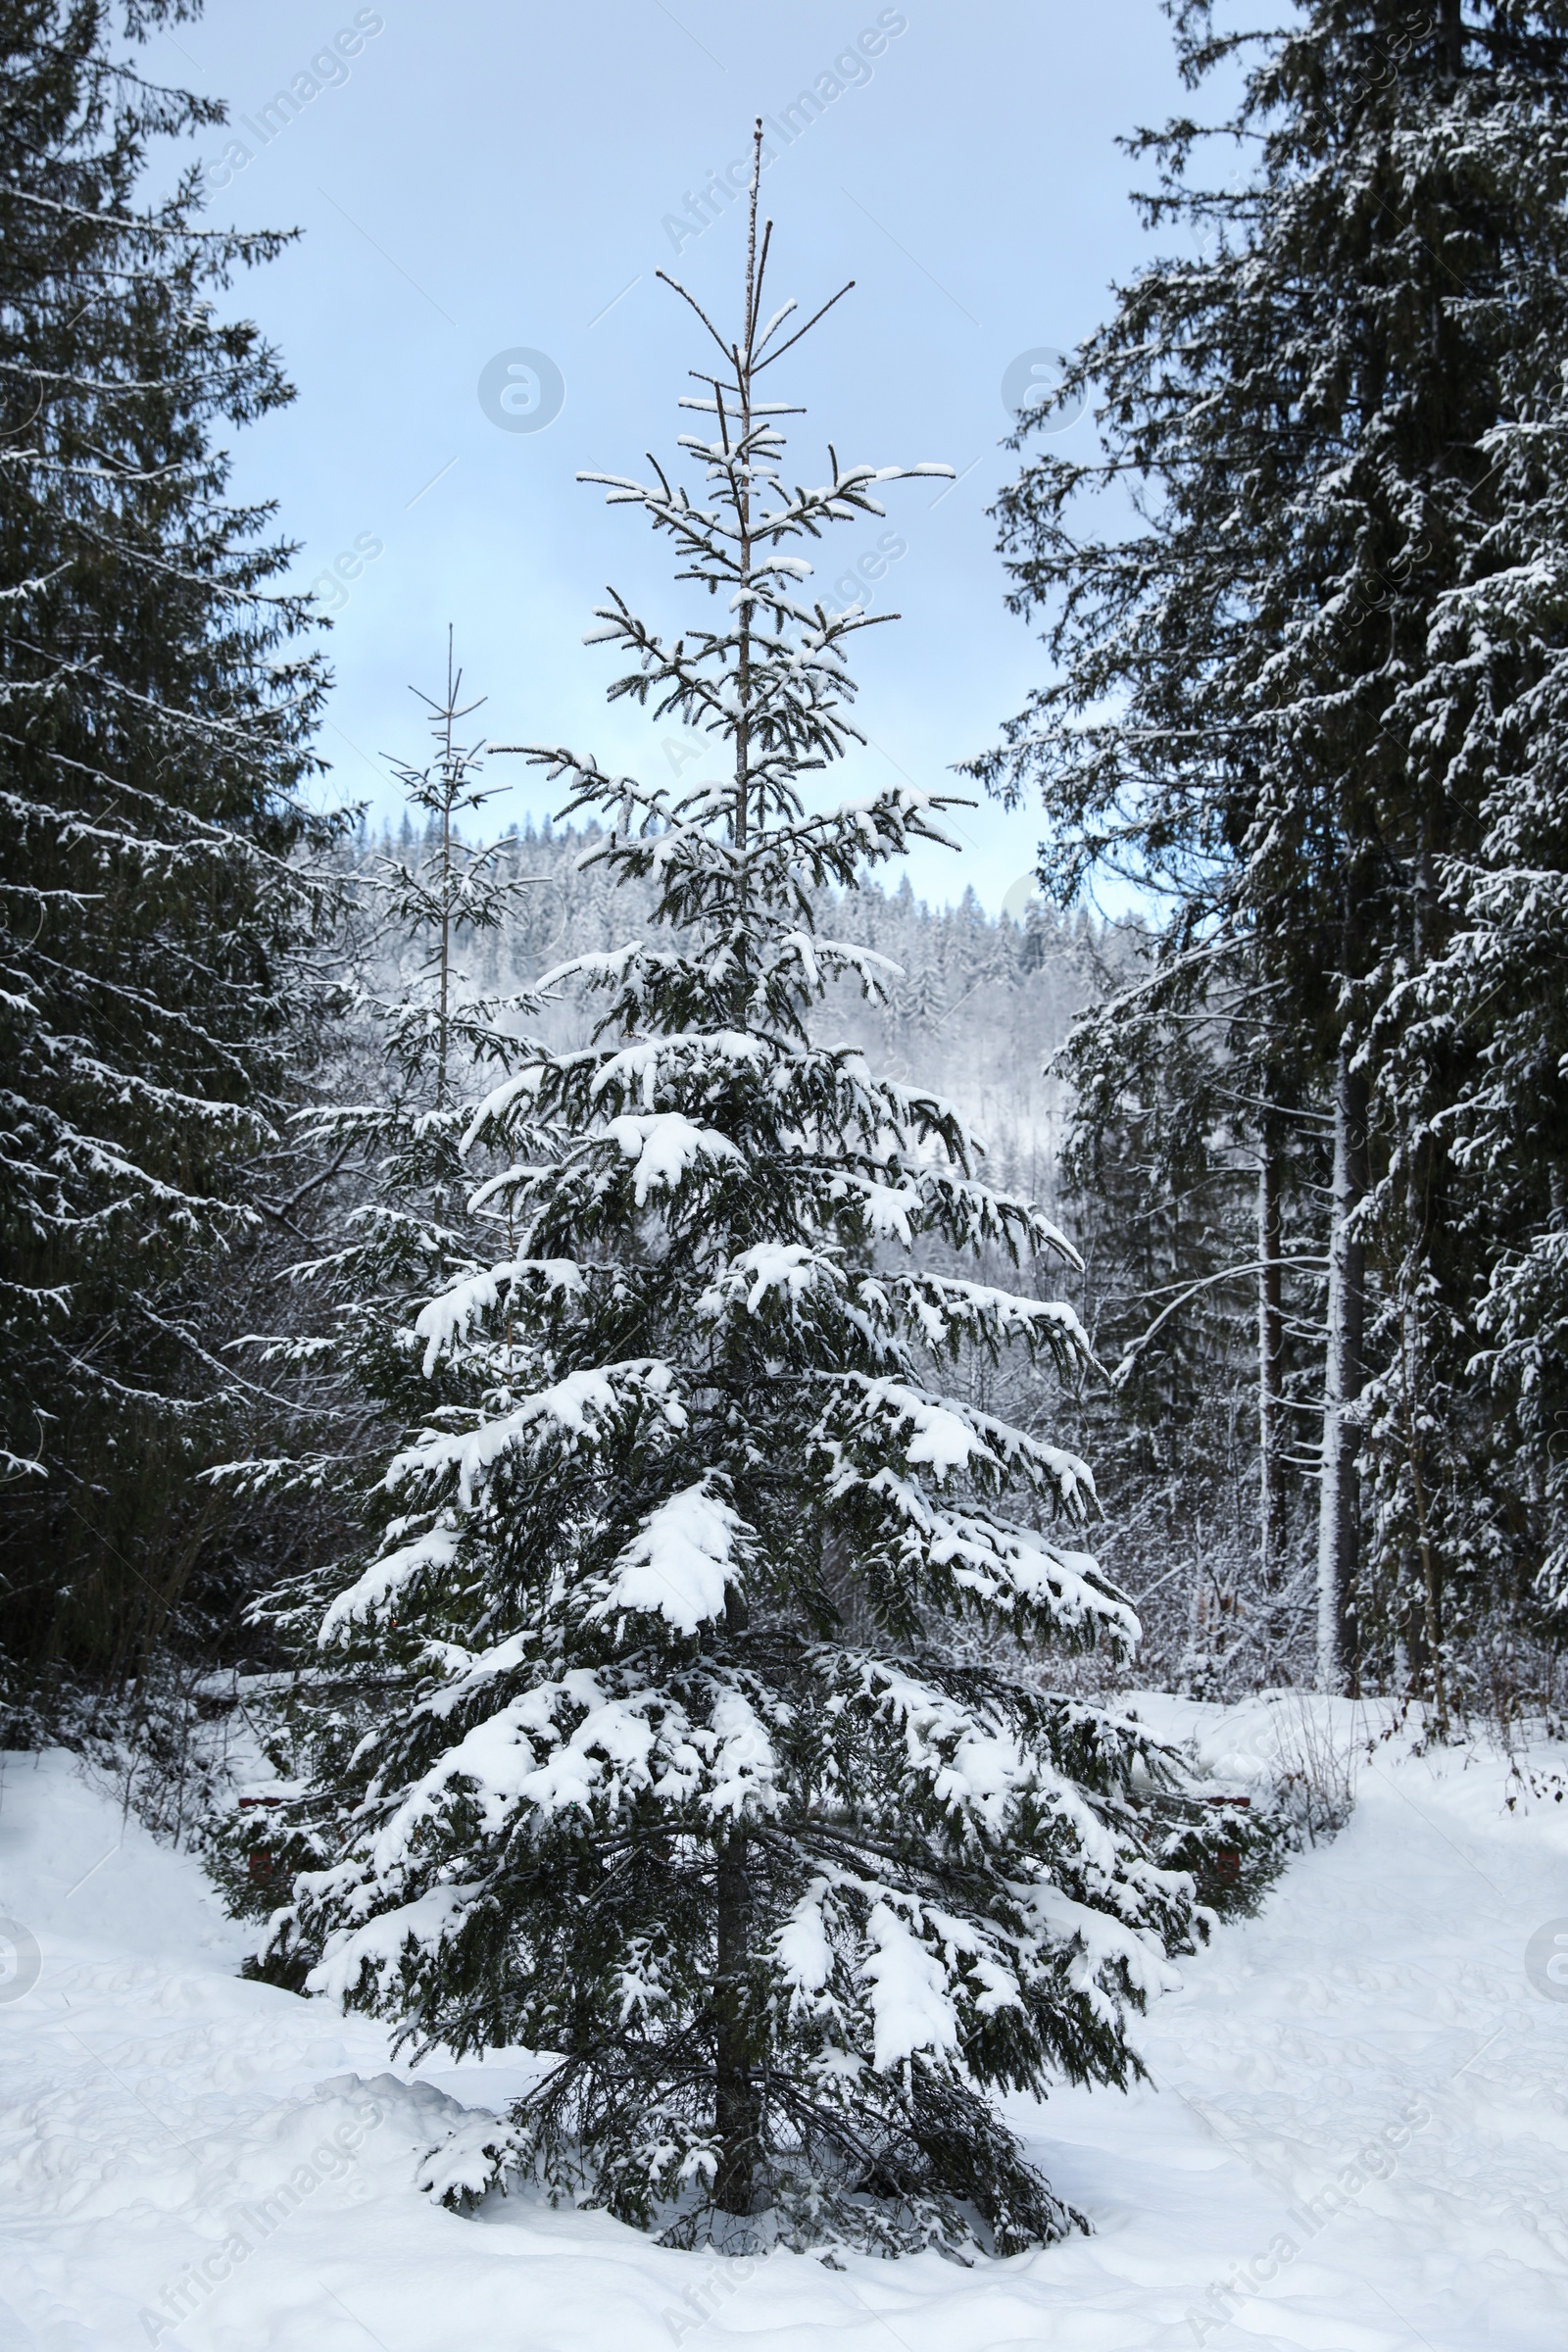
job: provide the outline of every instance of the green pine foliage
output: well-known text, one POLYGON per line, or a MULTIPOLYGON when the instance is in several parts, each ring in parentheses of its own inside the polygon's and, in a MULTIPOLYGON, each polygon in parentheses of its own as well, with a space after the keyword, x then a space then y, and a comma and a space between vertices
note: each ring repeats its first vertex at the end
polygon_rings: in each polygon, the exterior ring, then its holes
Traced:
MULTIPOLYGON (((1438 1020, 1415 1043, 1411 1008, 1444 999, 1466 925, 1461 873, 1492 856, 1487 785, 1475 761, 1509 658, 1484 640, 1476 599, 1521 511, 1495 434, 1554 392, 1568 316, 1568 13, 1558 4, 1410 11, 1386 0, 1302 0, 1276 31, 1226 31, 1203 0, 1171 7, 1188 84, 1239 66, 1240 100, 1208 125, 1185 118, 1133 142, 1158 169, 1149 221, 1197 232, 1197 251, 1155 260, 1125 287, 1061 392, 1098 400, 1099 453, 1033 456, 998 509, 1017 612, 1042 613, 1056 672, 975 771, 1009 801, 1039 792, 1050 822, 1042 872, 1063 898, 1106 870, 1132 875, 1161 901, 1154 981, 1168 1038, 1199 1024, 1212 1037, 1229 1100, 1203 1147, 1266 1168, 1278 1231, 1329 1268, 1319 1292, 1293 1274, 1281 1312, 1287 1325, 1315 1312, 1322 1446, 1286 1446, 1285 1528, 1318 1494, 1319 1671, 1330 1684, 1415 1685, 1442 1701, 1446 1652, 1541 1565, 1541 1513, 1522 1509, 1490 1369, 1494 1268, 1514 1242, 1478 1179, 1486 1154, 1454 1150, 1474 1055, 1491 1048, 1438 1020)), ((1148 1048, 1150 993, 1129 994, 1121 1045, 1102 1018, 1093 1054, 1131 1076, 1148 1048)), ((1238 1293, 1215 1385, 1251 1313, 1238 1293)), ((1198 1055, 1195 1120, 1214 1062, 1198 1055)))
MULTIPOLYGON (((1447 1520, 1458 1493, 1488 1505, 1480 1566, 1511 1620, 1559 1628, 1568 1594, 1568 798, 1564 644, 1568 620, 1568 520, 1562 460, 1568 423, 1555 352, 1525 343, 1511 384, 1511 412, 1485 443, 1496 468, 1498 517, 1435 613, 1429 669, 1407 698, 1412 724, 1480 820, 1475 847, 1435 866, 1446 933, 1443 953, 1390 994, 1381 1075, 1391 1121, 1417 1137, 1437 1128, 1459 1178, 1450 1197, 1482 1284, 1474 1316, 1457 1342, 1467 1350, 1462 1407, 1426 1436, 1444 1465, 1435 1502, 1447 1520)), ((1419 1544, 1434 1511, 1407 1469, 1396 1499, 1419 1544)))
MULTIPOLYGON (((321 676, 313 658, 289 653, 309 609, 271 586, 293 551, 264 538, 271 511, 230 502, 220 431, 266 415, 292 395, 253 326, 223 322, 214 306, 237 267, 267 259, 280 240, 202 230, 194 170, 161 202, 139 211, 135 196, 149 145, 220 119, 213 103, 153 86, 122 61, 119 13, 93 0, 12 0, 0 9, 5 103, 0 112, 0 1244, 1 1642, 14 1665, 123 1674, 169 1632, 214 1518, 195 1482, 228 1391, 209 1298, 218 1250, 256 1230, 244 1167, 266 1142, 284 1079, 289 961, 307 912, 289 851, 309 826, 298 800, 321 676)), ((123 12, 129 37, 188 11, 153 0, 123 12)))
POLYGON ((611 691, 708 731, 733 761, 730 781, 681 790, 608 775, 586 757, 531 751, 602 823, 586 857, 656 900, 653 935, 572 959, 540 984, 598 1000, 592 1043, 516 1046, 509 1072, 469 1104, 463 1146, 491 1256, 439 1279, 394 1344, 424 1388, 381 1492, 371 1546, 294 1606, 317 1642, 314 1767, 281 1834, 310 1861, 270 1928, 266 1973, 393 2019, 416 2050, 531 2046, 541 2075, 505 2126, 431 2156, 425 2184, 458 2205, 517 2175, 682 2243, 1015 2251, 1076 2223, 996 2111, 995 2093, 1136 2075, 1125 2024, 1203 1927, 1188 1869, 1218 1838, 1180 1807, 1181 1772, 1131 1717, 1053 1693, 1034 1660, 1136 1638, 1134 1614, 1076 1540, 1095 1490, 1074 1454, 952 1392, 950 1366, 1018 1352, 1069 1375, 1086 1351, 1072 1309, 1037 1292, 1036 1270, 1071 1251, 1035 1204, 986 1184, 961 1117, 921 1086, 875 1077, 857 1047, 811 1041, 807 1016, 832 984, 883 985, 881 959, 815 929, 821 896, 940 828, 940 799, 903 787, 815 811, 805 788, 857 742, 844 649, 867 618, 812 598, 811 556, 832 526, 879 514, 882 483, 940 468, 829 465, 816 487, 786 476, 780 416, 760 379, 799 342, 793 303, 768 313, 754 225, 741 331, 716 351, 680 451, 696 481, 593 476, 668 537, 700 616, 670 640, 613 598, 593 634, 631 662, 611 691), (986 1250, 1022 1269, 1014 1288, 931 1268, 986 1250), (963 1628, 994 1634, 1015 1664, 965 1657, 963 1628))

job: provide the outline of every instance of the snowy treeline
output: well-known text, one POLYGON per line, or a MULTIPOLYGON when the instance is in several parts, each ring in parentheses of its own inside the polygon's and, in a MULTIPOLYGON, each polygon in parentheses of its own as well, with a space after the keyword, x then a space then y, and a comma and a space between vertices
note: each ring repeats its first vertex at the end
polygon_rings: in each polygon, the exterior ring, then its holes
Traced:
MULTIPOLYGON (((971 895, 939 910, 868 877, 851 891, 820 893, 816 918, 827 935, 853 938, 891 961, 882 1002, 836 982, 808 1017, 818 1041, 854 1041, 891 1078, 919 1074, 958 1108, 985 1146, 987 1174, 1043 1201, 1074 1239, 1085 1263, 1060 1275, 1107 1373, 1192 1280, 1222 1265, 1223 1224, 1187 1220, 1120 1081, 1125 1129, 1106 1142, 1092 1099, 1069 1083, 1069 1046, 1085 1020, 1140 971, 1151 941, 1143 925, 1112 926, 1032 901, 1021 922, 985 913, 971 895)), ((1138 1356, 1138 1373, 1117 1391, 1098 1370, 1074 1381, 1066 1397, 1029 1367, 968 1367, 977 1394, 1025 1419, 1065 1414, 1098 1472, 1095 1547, 1139 1602, 1145 1635, 1136 1672, 1209 1692, 1312 1679, 1312 1564, 1298 1541, 1292 1588, 1282 1595, 1259 1560, 1259 1429, 1250 1334, 1237 1332, 1233 1298, 1221 1290, 1167 1321, 1138 1356)), ((654 894, 634 882, 612 884, 592 858, 600 828, 535 827, 494 841, 495 874, 519 885, 495 926, 474 937, 461 957, 465 989, 482 996, 524 991, 555 963, 648 935, 654 894)), ((344 873, 367 876, 415 868, 436 840, 405 817, 343 854, 344 873)), ((423 953, 400 934, 378 934, 365 976, 369 996, 393 1000, 416 979, 423 953)), ((1319 1391, 1324 1345, 1322 1285, 1302 1308, 1297 1385, 1309 1409, 1319 1391)), ((533 1025, 560 1048, 588 1043, 592 1005, 580 999, 548 1006, 533 1025)), ((1223 1173, 1248 1214, 1251 1198, 1245 1162, 1223 1173)), ((1107 1660, 1074 1672, 1116 1673, 1107 1660)))
MULTIPOLYGON (((1045 1186, 1061 1144, 1065 1094, 1053 1068, 1078 1015, 1102 990, 1104 971, 1127 951, 1085 913, 1063 917, 1034 899, 1020 921, 989 915, 969 889, 956 905, 934 909, 915 897, 906 879, 892 891, 870 876, 850 891, 818 893, 815 919, 832 936, 852 937, 895 965, 881 1003, 835 982, 812 1016, 814 1032, 854 1039, 890 1077, 907 1077, 914 1068, 960 1106, 1012 1179, 1027 1163, 1045 1186)), ((648 933, 655 901, 648 886, 609 880, 600 864, 583 861, 601 836, 598 824, 557 828, 548 820, 500 835, 496 872, 520 885, 502 922, 475 941, 463 959, 469 987, 502 994, 528 986, 554 963, 648 933)), ((360 836, 346 872, 414 863, 427 843, 406 819, 360 836)), ((587 1034, 588 1008, 562 1006, 545 1016, 557 1043, 587 1034)), ((411 952, 389 939, 387 971, 413 969, 411 952)), ((505 778, 494 762, 485 771, 490 784, 505 778)))

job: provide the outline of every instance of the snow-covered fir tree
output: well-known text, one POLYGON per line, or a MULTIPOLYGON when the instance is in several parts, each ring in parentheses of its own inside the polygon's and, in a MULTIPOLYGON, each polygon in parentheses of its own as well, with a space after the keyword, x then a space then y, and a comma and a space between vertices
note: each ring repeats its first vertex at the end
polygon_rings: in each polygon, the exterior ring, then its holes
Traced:
MULTIPOLYGON (((1496 473, 1498 515, 1434 616, 1428 667, 1407 698, 1427 758, 1481 819, 1474 851, 1442 858, 1432 873, 1447 935, 1441 954, 1390 992, 1378 1076, 1392 1124, 1411 1140, 1414 1170, 1434 1145, 1452 1166, 1445 1200, 1474 1270, 1475 1298, 1438 1394, 1418 1393, 1413 1373, 1388 1381, 1377 1401, 1392 1430, 1388 1503, 1415 1552, 1438 1544, 1504 1602, 1510 1642, 1538 1609, 1559 1626, 1568 1595, 1568 1468, 1562 1446, 1568 1404, 1568 492, 1562 467, 1568 421, 1560 347, 1542 331, 1520 335, 1507 385, 1509 413, 1483 444, 1496 473), (1400 1425, 1411 1412, 1421 1416, 1419 1448, 1400 1425)), ((1429 1642, 1440 1654, 1450 1639, 1434 1578, 1429 1642)))
POLYGON ((506 868, 502 844, 474 845, 459 829, 494 793, 481 782, 482 741, 460 741, 459 729, 482 705, 465 701, 450 631, 445 695, 421 696, 434 741, 428 760, 393 762, 409 809, 420 811, 424 833, 358 862, 348 875, 347 941, 357 978, 345 993, 346 1075, 359 1083, 296 1115, 297 1140, 328 1200, 321 1250, 287 1267, 286 1282, 312 1311, 284 1333, 249 1336, 248 1346, 268 1367, 289 1366, 304 1383, 293 1398, 295 1447, 230 1461, 209 1475, 218 1484, 255 1495, 358 1496, 377 1440, 405 1427, 430 1400, 409 1326, 434 1284, 472 1277, 490 1254, 491 1226, 468 1210, 471 1179, 460 1147, 472 1114, 474 1078, 510 1065, 519 1018, 534 1005, 529 995, 481 993, 466 967, 474 947, 515 913, 529 879, 506 868), (314 1429, 318 1443, 309 1452, 298 1445, 298 1426, 314 1429))
POLYGON ((951 1105, 916 1085, 877 1079, 856 1048, 811 1042, 806 1015, 835 978, 880 988, 880 959, 813 929, 815 895, 941 831, 938 798, 901 787, 813 812, 806 782, 857 743, 844 648, 867 618, 812 597, 810 553, 832 525, 879 514, 882 484, 948 468, 830 463, 819 486, 792 482, 768 374, 801 340, 793 301, 768 310, 754 171, 743 318, 727 340, 691 300, 713 352, 681 452, 697 480, 589 475, 669 537, 700 616, 671 639, 612 596, 592 635, 631 660, 612 690, 710 733, 732 757, 729 779, 687 791, 609 775, 586 756, 531 749, 607 826, 586 853, 606 871, 656 887, 656 936, 568 962, 547 984, 597 991, 602 1018, 585 1049, 529 1048, 468 1121, 475 1210, 505 1232, 494 1261, 439 1288, 413 1320, 427 1405, 386 1473, 380 1542, 334 1579, 318 1636, 336 1692, 319 1717, 324 1768, 297 1815, 318 1855, 270 1929, 270 1971, 395 2020, 418 2050, 526 2044, 544 2055, 540 2080, 504 2128, 432 2159, 428 2183, 456 2202, 516 2173, 686 2243, 1011 2250, 1057 2235, 1076 2219, 1025 2158, 990 2094, 1134 2075, 1124 2014, 1162 1984, 1202 1920, 1156 1798, 1175 1767, 1134 1722, 1051 1693, 1029 1656, 1136 1638, 1133 1612, 1073 1539, 1094 1495, 1084 1462, 943 1389, 944 1361, 1018 1348, 1070 1369, 1085 1348, 1071 1308, 1035 1295, 1034 1269, 1065 1245, 1037 1207, 981 1181, 976 1140, 951 1105), (921 1250, 1004 1250, 1025 1271, 1017 1290, 927 1269, 921 1250), (956 1661, 965 1619, 1012 1638, 1020 1669, 956 1661))
POLYGON ((308 599, 279 585, 295 550, 270 536, 270 507, 234 498, 224 435, 293 397, 270 346, 216 308, 236 270, 275 254, 282 239, 200 226, 200 171, 188 164, 149 202, 141 184, 150 156, 222 119, 219 102, 159 86, 138 44, 189 13, 171 0, 127 8, 39 0, 1 17, 0 220, 6 277, 0 312, 0 1678, 21 1700, 63 1668, 93 1678, 129 1676, 179 1624, 193 1579, 224 1580, 212 1501, 195 1484, 240 1390, 225 1364, 225 1251, 246 1247, 262 1223, 256 1166, 288 1090, 289 1032, 309 989, 298 952, 311 915, 291 848, 327 832, 301 806, 323 677, 318 658, 291 643, 315 624, 308 599))

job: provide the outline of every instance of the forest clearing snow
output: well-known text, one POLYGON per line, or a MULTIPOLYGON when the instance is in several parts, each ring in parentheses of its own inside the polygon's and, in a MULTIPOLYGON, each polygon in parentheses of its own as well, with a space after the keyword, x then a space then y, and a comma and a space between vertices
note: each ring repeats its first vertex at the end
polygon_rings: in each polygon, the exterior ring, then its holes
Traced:
POLYGON ((228 1920, 194 1859, 160 1845, 61 1753, 8 1757, 0 1789, 0 1910, 37 1940, 38 1977, 0 1984, 0 2352, 126 2352, 156 2342, 179 2352, 799 2352, 830 2342, 848 2352, 1119 2352, 1199 2344, 1334 2352, 1557 2352, 1568 2339, 1568 1988, 1545 1974, 1554 1923, 1568 1954, 1568 1750, 1547 1744, 1511 1764, 1488 1745, 1414 1756, 1402 1736, 1365 1748, 1370 1716, 1337 1701, 1258 1700, 1229 1711, 1148 1693, 1134 1703, 1162 1735, 1197 1739, 1212 1772, 1240 1780, 1306 1723, 1361 1733, 1355 1812, 1340 1837, 1294 1859, 1256 1919, 1224 1925, 1133 2032, 1151 2078, 1128 2094, 1066 2088, 1008 2110, 1054 2188, 1093 2220, 1094 2235, 966 2270, 929 2254, 893 2263, 840 2255, 841 2270, 785 2253, 746 2262, 666 2251, 607 2217, 514 2196, 461 2220, 418 2191, 418 2161, 472 2110, 503 2107, 532 2074, 524 2056, 461 2065, 392 2063, 385 2030, 236 1976, 255 1930, 228 1920))

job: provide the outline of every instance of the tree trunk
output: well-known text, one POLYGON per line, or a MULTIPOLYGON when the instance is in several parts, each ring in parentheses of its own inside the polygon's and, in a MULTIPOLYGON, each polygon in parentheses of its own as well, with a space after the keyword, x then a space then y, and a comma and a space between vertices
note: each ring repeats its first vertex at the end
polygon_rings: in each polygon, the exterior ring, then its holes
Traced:
POLYGON ((1318 1559, 1318 1673, 1320 1688, 1355 1692, 1357 1674, 1355 1604, 1359 1529, 1357 1436, 1351 1415, 1364 1378, 1365 1248, 1350 1230, 1350 1222, 1368 1188, 1366 1079, 1350 1067, 1351 1043, 1342 1038, 1337 1063, 1333 1180, 1318 1559))
POLYGON ((1463 70, 1464 36, 1461 0, 1439 0, 1436 43, 1440 81, 1446 85, 1458 81, 1463 70))
POLYGON ((1285 1491, 1280 1446, 1282 1415, 1281 1394, 1284 1345, 1279 1170, 1275 1140, 1265 1122, 1260 1151, 1258 1185, 1258 1255, 1259 1261, 1258 1323, 1259 1547, 1260 1579, 1264 1592, 1273 1592, 1283 1570, 1285 1544, 1285 1491))
MULTIPOLYGON (((760 2141, 759 2102, 754 2073, 749 2012, 752 1921, 747 1831, 737 1822, 718 1842, 716 1871, 715 1974, 713 2004, 715 2063, 715 2130, 720 2151, 713 2191, 715 2204, 724 2213, 742 2218, 754 2212, 760 2141)), ((750 1618, 745 1596, 732 1585, 726 1593, 725 1632, 732 1639, 744 1634, 750 1618)))
MULTIPOLYGON (((1447 1737, 1447 1721, 1443 1657, 1444 1633, 1441 1566, 1433 1532, 1425 1437, 1429 1384, 1423 1336, 1423 1295, 1427 1282, 1437 1282, 1431 1243, 1442 1222, 1441 1200, 1437 1197, 1438 1149, 1432 1126, 1424 1121, 1420 1132, 1406 1143, 1405 1258, 1402 1273, 1402 1359, 1404 1435, 1422 1575, 1422 1629, 1440 1736, 1447 1737)), ((1437 890, 1425 820, 1418 820, 1412 894, 1412 965, 1417 971, 1427 967, 1436 919, 1437 890)))
POLYGON ((756 2087, 753 2078, 746 2002, 750 1950, 750 1891, 747 1868, 748 1834, 736 1827, 719 1846, 717 1873, 715 2021, 715 2128, 720 2149, 713 2199, 723 2213, 745 2217, 753 2212, 759 2135, 756 2087))

